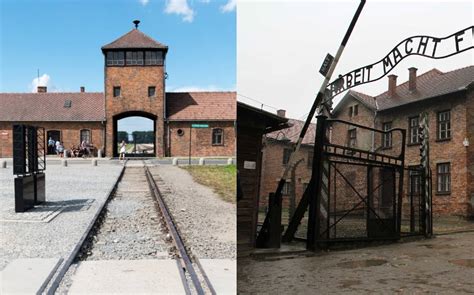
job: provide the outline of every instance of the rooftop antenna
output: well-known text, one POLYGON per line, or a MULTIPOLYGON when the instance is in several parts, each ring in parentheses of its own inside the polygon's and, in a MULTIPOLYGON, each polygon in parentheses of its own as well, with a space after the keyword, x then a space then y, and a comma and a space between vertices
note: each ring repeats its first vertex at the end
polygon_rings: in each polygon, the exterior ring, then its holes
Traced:
POLYGON ((133 22, 135 26, 135 29, 138 29, 138 26, 140 22, 140 20, 134 20, 133 22))

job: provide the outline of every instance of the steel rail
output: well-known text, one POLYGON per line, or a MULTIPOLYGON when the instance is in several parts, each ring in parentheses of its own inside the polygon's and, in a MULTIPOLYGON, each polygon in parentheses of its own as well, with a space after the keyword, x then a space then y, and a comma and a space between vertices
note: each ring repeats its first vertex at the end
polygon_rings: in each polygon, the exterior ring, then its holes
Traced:
MULTIPOLYGON (((203 287, 199 279, 190 257, 187 252, 182 239, 172 218, 168 208, 164 201, 160 191, 149 169, 145 164, 144 166, 148 183, 153 196, 171 234, 175 245, 179 252, 184 267, 189 274, 191 278, 193 284, 198 294, 205 294, 203 287)), ((208 281, 209 287, 212 292, 214 290, 208 281)), ((212 293, 215 294, 215 291, 212 293)))

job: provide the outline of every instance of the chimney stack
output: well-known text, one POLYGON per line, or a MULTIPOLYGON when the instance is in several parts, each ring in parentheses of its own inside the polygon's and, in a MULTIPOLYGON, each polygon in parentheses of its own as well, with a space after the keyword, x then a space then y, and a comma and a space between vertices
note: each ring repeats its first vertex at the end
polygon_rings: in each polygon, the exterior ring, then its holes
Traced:
POLYGON ((80 87, 80 91, 81 93, 85 92, 85 87, 83 86, 80 87))
POLYGON ((47 86, 37 86, 37 93, 46 93, 47 91, 47 86))
POLYGON ((389 84, 388 87, 388 92, 389 96, 393 96, 396 95, 397 77, 396 75, 390 74, 392 75, 388 75, 389 84))
POLYGON ((280 109, 281 110, 277 110, 277 115, 281 117, 284 117, 285 119, 286 115, 286 110, 280 109))
POLYGON ((409 71, 409 91, 412 92, 416 91, 417 85, 417 76, 416 71, 417 73, 417 68, 413 67, 412 67, 408 69, 409 71))

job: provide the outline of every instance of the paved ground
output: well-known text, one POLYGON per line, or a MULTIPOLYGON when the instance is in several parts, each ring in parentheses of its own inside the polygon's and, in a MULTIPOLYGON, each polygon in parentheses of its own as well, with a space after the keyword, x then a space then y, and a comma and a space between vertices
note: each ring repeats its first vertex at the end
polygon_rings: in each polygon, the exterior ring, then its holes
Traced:
POLYGON ((149 260, 121 260, 89 261, 81 262, 71 287, 68 294, 185 294, 185 290, 179 270, 179 266, 176 260, 160 260, 153 259, 149 260))
POLYGON ((405 294, 419 294, 423 293, 440 294, 472 294, 474 290, 474 232, 469 232, 440 236, 433 239, 387 245, 354 250, 328 252, 308 257, 303 255, 275 256, 261 256, 243 258, 238 260, 238 289, 240 294, 363 294, 371 293, 380 294, 400 293, 405 294))
POLYGON ((14 180, 11 165, 6 169, 0 169, 0 266, 0 270, 4 270, 6 266, 16 259, 23 258, 49 258, 62 259, 62 263, 56 272, 60 272, 67 260, 80 240, 95 215, 101 207, 122 170, 122 166, 116 161, 101 162, 98 166, 93 167, 88 160, 89 165, 80 164, 75 162, 66 167, 55 164, 48 164, 46 172, 46 203, 38 208, 30 210, 26 213, 14 213, 14 191, 13 184, 14 180))

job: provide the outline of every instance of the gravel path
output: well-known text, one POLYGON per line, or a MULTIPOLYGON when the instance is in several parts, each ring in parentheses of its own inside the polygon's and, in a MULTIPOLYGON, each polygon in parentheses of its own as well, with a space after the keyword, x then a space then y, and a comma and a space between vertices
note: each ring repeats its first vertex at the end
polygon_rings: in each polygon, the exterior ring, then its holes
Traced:
POLYGON ((150 168, 150 172, 152 173, 182 236, 192 253, 200 259, 211 258, 215 259, 219 258, 236 259, 236 209, 235 205, 221 200, 210 188, 197 184, 185 170, 172 166, 156 166, 150 168))

